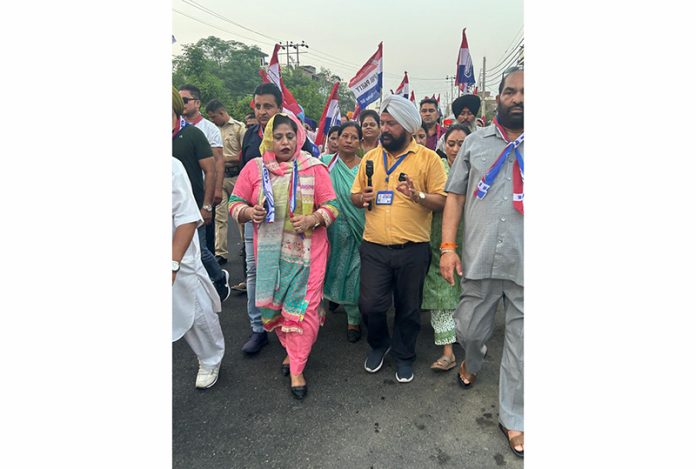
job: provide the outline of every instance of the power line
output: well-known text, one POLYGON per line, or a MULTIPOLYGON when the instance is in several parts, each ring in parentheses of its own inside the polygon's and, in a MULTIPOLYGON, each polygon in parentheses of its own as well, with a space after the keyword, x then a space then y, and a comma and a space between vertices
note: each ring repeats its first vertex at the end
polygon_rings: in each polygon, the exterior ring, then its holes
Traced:
POLYGON ((516 55, 517 56, 512 56, 510 60, 507 62, 506 66, 502 68, 499 72, 497 72, 490 77, 491 78, 487 77, 487 81, 490 80, 494 80, 499 78, 502 77, 505 72, 511 65, 519 59, 522 54, 523 49, 521 47, 516 55))
MULTIPOLYGON (((283 43, 279 38, 272 37, 254 30, 232 20, 200 4, 194 0, 182 0, 182 2, 219 19, 241 28, 245 30, 274 41, 274 45, 266 42, 257 40, 228 31, 210 24, 188 15, 175 9, 172 9, 177 13, 214 28, 258 43, 275 46, 275 43, 283 43)), ((363 65, 358 65, 344 60, 340 58, 317 49, 313 48, 313 53, 308 53, 320 61, 328 62, 336 67, 341 67, 356 72, 363 65)), ((437 81, 442 79, 440 78, 409 77, 410 80, 419 81, 437 81)), ((388 72, 382 72, 386 77, 401 78, 401 75, 388 72)))
MULTIPOLYGON (((219 27, 206 22, 173 8, 172 10, 177 13, 190 19, 215 29, 256 43, 274 47, 276 43, 271 43, 251 38, 219 27)), ((352 67, 348 67, 337 62, 309 53, 321 62, 330 62, 331 68, 340 67, 352 72, 356 70, 352 67)))
POLYGON ((492 73, 501 67, 501 65, 507 61, 511 56, 519 53, 520 48, 518 47, 523 46, 523 42, 524 38, 521 38, 513 50, 514 51, 511 51, 509 55, 495 66, 491 68, 486 70, 488 74, 489 73, 492 73))
POLYGON ((250 38, 218 27, 191 16, 176 9, 172 8, 173 11, 181 15, 203 24, 232 35, 240 37, 251 41, 257 43, 274 46, 274 44, 270 44, 265 42, 250 38))
MULTIPOLYGON (((524 25, 522 25, 518 31, 513 37, 513 39, 510 43, 510 44, 506 49, 501 55, 501 57, 505 55, 510 49, 511 45, 517 41, 518 41, 518 39, 514 39, 518 36, 519 33, 523 31, 524 25)), ((499 63, 501 61, 500 58, 498 59, 499 63)))
MULTIPOLYGON (((282 44, 283 42, 281 39, 269 36, 242 25, 204 6, 199 4, 193 0, 181 0, 185 3, 204 12, 241 28, 282 44)), ((313 48, 315 58, 325 61, 329 61, 338 65, 342 65, 345 67, 360 67, 356 65, 345 61, 332 55, 313 48), (316 54, 321 54, 327 57, 322 57, 316 54)))
POLYGON ((218 18, 222 20, 230 23, 243 29, 258 35, 276 42, 282 42, 281 40, 256 31, 231 20, 228 18, 198 3, 192 0, 181 0, 185 3, 218 18))
POLYGON ((499 67, 498 71, 490 73, 487 69, 487 73, 489 73, 493 76, 500 76, 506 70, 510 67, 512 63, 519 59, 522 55, 523 48, 519 48, 515 54, 510 56, 505 64, 499 67))
MULTIPOLYGON (((277 42, 282 44, 282 40, 258 32, 233 21, 218 13, 192 0, 182 0, 183 2, 209 14, 246 30, 277 42)), ((355 67, 356 71, 363 65, 358 65, 344 60, 334 55, 322 51, 315 48, 312 48, 315 57, 333 63, 345 66, 355 67), (321 57, 322 54, 325 57, 321 57)), ((415 80, 439 80, 439 78, 431 78, 409 77, 415 80)), ((400 75, 387 72, 384 72, 384 75, 399 78, 400 75)))

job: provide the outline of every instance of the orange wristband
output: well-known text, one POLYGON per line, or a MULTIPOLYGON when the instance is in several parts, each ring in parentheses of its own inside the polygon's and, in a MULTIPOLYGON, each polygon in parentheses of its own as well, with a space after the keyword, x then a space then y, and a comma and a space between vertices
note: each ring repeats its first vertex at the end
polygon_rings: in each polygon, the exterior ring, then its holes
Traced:
POLYGON ((454 243, 442 242, 440 246, 440 249, 456 249, 458 244, 454 243))

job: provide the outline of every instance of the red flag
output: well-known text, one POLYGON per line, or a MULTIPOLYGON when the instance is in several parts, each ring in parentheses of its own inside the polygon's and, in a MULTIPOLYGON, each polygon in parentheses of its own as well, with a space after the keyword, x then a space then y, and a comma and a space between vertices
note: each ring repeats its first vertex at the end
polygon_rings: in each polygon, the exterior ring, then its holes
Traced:
POLYGON ((286 88, 282 79, 278 58, 278 52, 281 46, 276 43, 268 68, 268 73, 260 69, 259 73, 265 83, 274 83, 281 90, 283 98, 283 108, 292 112, 298 116, 302 114, 302 110, 290 90, 286 88))
POLYGON ((405 70, 403 80, 397 88, 395 92, 391 92, 396 94, 405 97, 405 98, 409 96, 409 82, 407 73, 405 70))
POLYGON ((410 101, 414 103, 415 105, 416 100, 415 95, 413 90, 412 89, 410 96, 410 101))
POLYGON ((338 104, 338 89, 340 82, 336 82, 333 87, 329 95, 319 123, 319 127, 316 136, 315 144, 320 145, 323 143, 331 125, 336 125, 336 120, 339 125, 341 120, 340 111, 338 104))
POLYGON ((359 103, 356 102, 356 104, 353 113, 353 120, 358 121, 359 121, 359 117, 361 110, 359 103))

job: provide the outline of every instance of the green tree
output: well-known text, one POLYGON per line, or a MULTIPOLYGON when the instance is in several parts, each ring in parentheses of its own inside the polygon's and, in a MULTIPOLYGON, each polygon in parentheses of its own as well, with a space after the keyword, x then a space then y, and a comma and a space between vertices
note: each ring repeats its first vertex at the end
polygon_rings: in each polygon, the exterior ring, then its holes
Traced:
MULTIPOLYGON (((266 55, 258 47, 231 40, 223 40, 214 36, 210 36, 195 43, 183 45, 183 53, 173 58, 173 84, 177 87, 187 83, 197 86, 201 91, 202 108, 211 99, 218 99, 225 105, 232 116, 240 120, 251 110, 249 105, 255 88, 262 82, 258 72, 266 55)), ((305 116, 317 120, 321 117, 326 101, 334 83, 341 79, 328 69, 322 68, 315 74, 310 74, 301 68, 282 68, 282 74, 284 83, 305 111, 305 116)), ((341 82, 339 89, 339 105, 343 115, 354 108, 355 100, 346 83, 341 82)))
POLYGON ((173 84, 177 87, 189 82, 201 90, 201 99, 203 108, 210 99, 218 99, 231 110, 235 109, 239 100, 251 94, 255 88, 261 81, 258 71, 263 59, 266 55, 256 46, 248 46, 240 42, 230 40, 226 41, 216 37, 211 36, 192 44, 182 45, 183 53, 173 59, 173 84))

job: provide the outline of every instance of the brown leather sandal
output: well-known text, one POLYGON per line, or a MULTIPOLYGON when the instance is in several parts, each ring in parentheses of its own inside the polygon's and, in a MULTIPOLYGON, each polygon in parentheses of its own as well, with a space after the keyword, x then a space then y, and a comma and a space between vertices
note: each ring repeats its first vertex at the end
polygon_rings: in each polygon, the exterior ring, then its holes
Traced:
POLYGON ((456 359, 454 356, 450 357, 444 355, 439 358, 432 364, 430 368, 434 370, 443 371, 448 371, 456 366, 456 359))
POLYGON ((499 422, 499 427, 505 436, 508 441, 509 446, 513 453, 518 457, 523 458, 524 453, 524 449, 520 451, 515 448, 515 446, 521 446, 524 448, 524 432, 511 438, 509 435, 509 431, 499 422))
POLYGON ((470 387, 475 383, 476 379, 476 374, 472 374, 468 373, 466 369, 465 363, 466 362, 462 361, 459 371, 457 375, 457 379, 460 385, 466 389, 470 387), (466 383, 464 381, 465 379, 470 382, 466 383))

